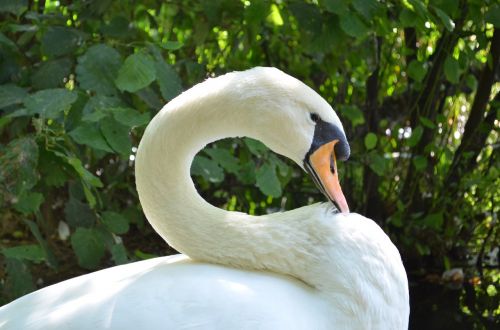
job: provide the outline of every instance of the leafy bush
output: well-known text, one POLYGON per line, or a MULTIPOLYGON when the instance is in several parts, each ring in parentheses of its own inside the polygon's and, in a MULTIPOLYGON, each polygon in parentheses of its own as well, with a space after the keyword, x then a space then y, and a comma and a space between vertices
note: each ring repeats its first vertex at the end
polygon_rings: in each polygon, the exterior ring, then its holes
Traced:
MULTIPOLYGON (((410 277, 417 278, 457 266, 471 265, 471 257, 479 266, 467 269, 467 278, 481 277, 485 282, 473 286, 486 297, 488 282, 498 286, 499 274, 484 263, 485 255, 498 244, 499 174, 498 148, 499 102, 500 7, 496 1, 421 1, 330 0, 314 1, 196 1, 140 2, 100 0, 77 1, 0 1, 0 192, 2 252, 5 268, 1 271, 4 303, 45 284, 91 270, 171 252, 149 227, 140 210, 133 177, 134 154, 144 128, 157 111, 180 92, 207 77, 260 65, 275 66, 306 82, 334 106, 343 121, 352 146, 352 158, 340 166, 341 181, 352 209, 376 220, 388 232, 401 250, 410 277)), ((191 171, 201 194, 212 203, 225 208, 258 214, 288 209, 323 199, 311 182, 292 163, 273 154, 261 143, 248 139, 218 141, 196 156, 191 171)), ((475 306, 479 316, 498 317, 499 309, 489 306, 475 306)), ((468 304, 466 314, 476 313, 468 304)))

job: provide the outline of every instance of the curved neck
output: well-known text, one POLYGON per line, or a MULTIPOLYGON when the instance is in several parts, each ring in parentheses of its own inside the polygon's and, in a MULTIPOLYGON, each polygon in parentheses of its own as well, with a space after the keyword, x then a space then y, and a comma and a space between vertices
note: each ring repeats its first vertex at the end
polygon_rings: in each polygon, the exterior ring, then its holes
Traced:
POLYGON ((136 158, 136 184, 143 210, 152 226, 172 247, 194 259, 248 269, 267 270, 277 273, 294 276, 315 288, 331 302, 336 320, 351 321, 353 316, 364 315, 360 321, 384 325, 391 319, 398 324, 404 324, 406 313, 401 313, 399 305, 407 306, 407 288, 406 275, 397 250, 380 228, 370 220, 354 214, 333 216, 330 204, 317 204, 285 212, 257 217, 238 212, 230 212, 215 207, 203 200, 196 190, 190 175, 190 169, 193 158, 206 144, 227 137, 246 136, 258 139, 267 144, 262 130, 267 126, 259 124, 260 117, 251 106, 226 94, 227 85, 215 90, 201 84, 184 93, 169 103, 150 123, 141 141, 136 158))
POLYGON ((250 226, 260 227, 269 225, 268 216, 258 217, 238 212, 231 212, 220 209, 209 204, 198 194, 190 175, 190 168, 194 157, 206 144, 227 137, 245 136, 260 138, 259 133, 250 129, 259 125, 248 125, 250 118, 249 111, 231 111, 231 108, 243 107, 218 93, 205 94, 201 97, 193 98, 188 91, 167 105, 151 122, 141 141, 136 160, 136 172, 137 186, 143 210, 154 229, 174 248, 192 258, 212 262, 231 264, 251 268, 261 268, 248 263, 249 257, 244 256, 254 254, 255 245, 258 235, 272 229, 249 231, 250 226))

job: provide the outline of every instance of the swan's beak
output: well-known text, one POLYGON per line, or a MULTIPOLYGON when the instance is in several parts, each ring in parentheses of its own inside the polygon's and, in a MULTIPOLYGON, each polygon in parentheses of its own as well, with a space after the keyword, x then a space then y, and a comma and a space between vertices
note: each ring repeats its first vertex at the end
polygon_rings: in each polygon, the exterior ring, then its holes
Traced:
POLYGON ((334 205, 343 213, 349 213, 349 208, 344 195, 341 189, 337 170, 335 150, 335 144, 339 142, 339 140, 334 140, 324 144, 316 149, 309 157, 308 161, 305 162, 307 171, 310 173, 317 186, 334 205))

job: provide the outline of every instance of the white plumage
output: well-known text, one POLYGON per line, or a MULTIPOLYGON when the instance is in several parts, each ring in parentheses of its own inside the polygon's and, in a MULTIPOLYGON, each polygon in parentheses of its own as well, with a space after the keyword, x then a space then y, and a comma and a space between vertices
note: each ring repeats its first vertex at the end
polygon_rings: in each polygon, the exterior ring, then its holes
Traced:
POLYGON ((170 245, 191 258, 182 255, 154 259, 111 268, 69 280, 37 291, 0 308, 0 329, 317 329, 404 329, 408 327, 409 305, 407 278, 399 253, 385 233, 372 221, 357 214, 335 214, 331 203, 315 204, 290 211, 256 217, 238 212, 229 212, 210 205, 199 196, 190 177, 190 165, 195 154, 208 143, 226 137, 247 136, 261 140, 274 151, 292 159, 301 167, 315 137, 315 123, 309 118, 312 111, 323 120, 343 131, 337 115, 323 99, 306 85, 276 69, 256 68, 242 72, 236 72, 205 81, 182 94, 165 106, 149 125, 140 144, 136 159, 136 179, 141 205, 152 226, 170 245))

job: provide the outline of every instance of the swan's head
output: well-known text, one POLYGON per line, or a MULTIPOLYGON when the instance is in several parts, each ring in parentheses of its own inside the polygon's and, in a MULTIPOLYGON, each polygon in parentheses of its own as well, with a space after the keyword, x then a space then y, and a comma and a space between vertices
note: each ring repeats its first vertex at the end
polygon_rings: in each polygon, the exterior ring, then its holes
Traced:
POLYGON ((318 187, 330 201, 334 203, 341 212, 349 212, 348 206, 340 187, 336 163, 337 160, 345 160, 349 157, 350 149, 343 127, 337 115, 330 105, 316 92, 300 81, 274 68, 263 68, 259 67, 235 74, 233 88, 240 107, 244 104, 249 108, 252 118, 247 119, 252 122, 252 129, 254 137, 258 138, 274 151, 293 160, 310 174, 318 187))

